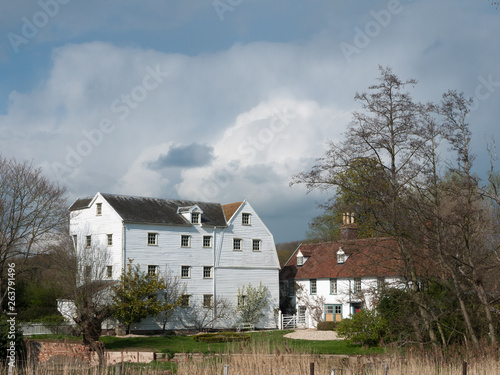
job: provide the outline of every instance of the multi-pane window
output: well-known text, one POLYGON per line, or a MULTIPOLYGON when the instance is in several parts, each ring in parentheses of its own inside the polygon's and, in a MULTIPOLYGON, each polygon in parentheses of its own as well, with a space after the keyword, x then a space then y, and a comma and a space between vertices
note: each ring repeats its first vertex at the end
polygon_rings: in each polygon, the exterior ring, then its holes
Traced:
POLYGON ((257 239, 253 239, 252 242, 252 250, 255 251, 260 251, 261 249, 261 240, 257 239))
POLYGON ((158 235, 159 234, 150 232, 149 234, 148 232, 148 245, 157 245, 158 243, 158 235))
POLYGON ((342 305, 335 305, 335 314, 341 314, 342 312, 342 305))
POLYGON ((106 266, 106 274, 107 278, 112 278, 113 274, 113 270, 112 266, 106 266))
POLYGON ((181 301, 180 306, 183 307, 190 307, 190 303, 191 297, 192 296, 188 295, 185 294, 181 296, 181 301))
POLYGON ((242 249, 241 245, 242 241, 241 239, 235 239, 237 238, 233 239, 233 250, 242 250, 242 249))
POLYGON ((244 306, 246 305, 247 297, 246 295, 239 295, 238 298, 238 306, 244 306))
POLYGON ((203 296, 203 307, 209 308, 213 307, 213 295, 211 294, 206 294, 204 295, 203 296))
POLYGON ((337 279, 333 278, 331 279, 330 280, 330 294, 337 294, 337 279))
POLYGON ((191 223, 194 224, 199 224, 200 222, 200 213, 196 212, 192 212, 194 213, 191 213, 191 223))
POLYGON ((148 265, 148 275, 149 275, 153 276, 157 274, 158 268, 158 266, 156 265, 148 265))
POLYGON ((107 234, 107 246, 112 246, 113 244, 113 235, 111 234, 107 234))
POLYGON ((310 294, 316 294, 317 292, 317 280, 315 279, 310 279, 310 294))
POLYGON ((203 247, 207 248, 212 247, 212 236, 203 236, 203 247))
POLYGON ((304 324, 306 320, 306 306, 300 305, 298 307, 298 323, 304 324))
POLYGON ((86 238, 86 247, 89 248, 93 245, 92 244, 91 235, 87 235, 86 238))
POLYGON ((297 266, 302 266, 304 261, 304 257, 302 256, 297 256, 297 266))
POLYGON ((242 213, 242 225, 250 225, 250 214, 248 213, 242 213))
POLYGON ((181 266, 181 278, 190 278, 190 271, 191 267, 189 266, 181 266))
POLYGON ((385 286, 385 279, 384 277, 381 277, 377 278, 377 290, 379 293, 382 292, 385 286))
POLYGON ((203 269, 203 278, 212 278, 212 273, 213 267, 209 266, 204 266, 203 269))
POLYGON ((190 247, 190 236, 188 235, 181 235, 181 247, 190 247))
POLYGON ((90 280, 92 275, 92 267, 89 265, 85 265, 84 270, 84 274, 85 280, 90 280))
POLYGON ((98 216, 102 215, 102 203, 96 203, 96 215, 98 216))
POLYGON ((354 288, 353 292, 356 294, 360 293, 361 291, 361 279, 357 278, 355 279, 354 280, 354 288))

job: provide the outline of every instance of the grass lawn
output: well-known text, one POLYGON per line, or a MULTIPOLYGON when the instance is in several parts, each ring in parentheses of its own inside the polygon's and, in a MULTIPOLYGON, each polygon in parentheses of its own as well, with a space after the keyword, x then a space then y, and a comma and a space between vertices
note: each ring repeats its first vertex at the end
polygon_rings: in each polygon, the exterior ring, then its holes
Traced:
MULTIPOLYGON (((229 351, 233 351, 237 352, 242 343, 205 343, 195 342, 191 336, 136 337, 124 338, 109 336, 104 336, 99 340, 104 343, 107 350, 114 350, 119 351, 124 350, 141 350, 171 353, 225 353, 229 351)), ((379 348, 366 349, 358 345, 352 345, 343 340, 323 341, 297 340, 288 339, 283 337, 286 334, 293 331, 263 331, 259 332, 250 332, 252 345, 260 346, 264 345, 268 345, 272 353, 276 348, 282 352, 291 351, 295 353, 334 354, 352 355, 363 354, 373 354, 384 352, 379 348)))

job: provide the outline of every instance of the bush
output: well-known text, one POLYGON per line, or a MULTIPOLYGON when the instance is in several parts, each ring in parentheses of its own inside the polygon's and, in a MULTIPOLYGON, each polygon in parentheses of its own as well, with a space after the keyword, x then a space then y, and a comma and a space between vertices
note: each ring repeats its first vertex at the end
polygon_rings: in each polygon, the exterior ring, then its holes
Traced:
POLYGON ((387 323, 385 319, 372 310, 363 309, 358 313, 354 314, 350 319, 345 319, 338 323, 337 328, 338 335, 344 337, 351 343, 358 343, 363 345, 374 346, 378 344, 381 338, 385 333, 387 327, 387 323))
POLYGON ((204 333, 193 336, 193 339, 197 342, 210 343, 214 343, 233 342, 246 341, 250 340, 250 336, 248 334, 244 334, 233 332, 220 332, 216 333, 204 333))
POLYGON ((320 331, 329 331, 336 330, 337 328, 337 322, 331 321, 327 321, 323 322, 319 322, 317 325, 316 329, 320 331))

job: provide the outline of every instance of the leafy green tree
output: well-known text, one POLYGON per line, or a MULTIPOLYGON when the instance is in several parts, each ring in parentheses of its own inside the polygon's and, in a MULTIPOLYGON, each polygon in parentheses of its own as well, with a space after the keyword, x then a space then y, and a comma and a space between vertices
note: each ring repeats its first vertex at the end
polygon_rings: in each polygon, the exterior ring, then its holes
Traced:
POLYGON ((359 343, 363 345, 374 346, 378 345, 386 330, 388 325, 386 320, 374 310, 362 309, 361 311, 355 314, 350 318, 344 319, 337 324, 337 332, 340 336, 344 337, 352 343, 359 343))
POLYGON ((265 316, 263 310, 268 307, 270 295, 268 287, 263 285, 260 283, 258 287, 254 287, 250 284, 238 289, 238 303, 236 310, 240 322, 248 322, 257 325, 261 318, 265 316))
POLYGON ((118 284, 113 287, 114 294, 112 310, 115 317, 125 325, 127 334, 130 332, 130 328, 132 324, 140 322, 149 316, 156 316, 161 312, 164 307, 159 297, 160 292, 168 286, 163 278, 156 274, 152 274, 146 273, 140 270, 140 264, 134 266, 130 259, 127 267, 127 271, 123 273, 118 284))

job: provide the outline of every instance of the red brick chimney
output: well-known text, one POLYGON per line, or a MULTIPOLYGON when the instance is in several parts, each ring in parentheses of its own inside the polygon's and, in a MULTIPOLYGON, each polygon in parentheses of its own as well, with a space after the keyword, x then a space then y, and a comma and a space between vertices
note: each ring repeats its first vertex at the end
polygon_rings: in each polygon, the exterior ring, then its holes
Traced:
POLYGON ((354 223, 354 214, 352 213, 344 213, 343 216, 343 223, 340 229, 340 239, 343 240, 353 240, 357 239, 357 224, 354 223))

